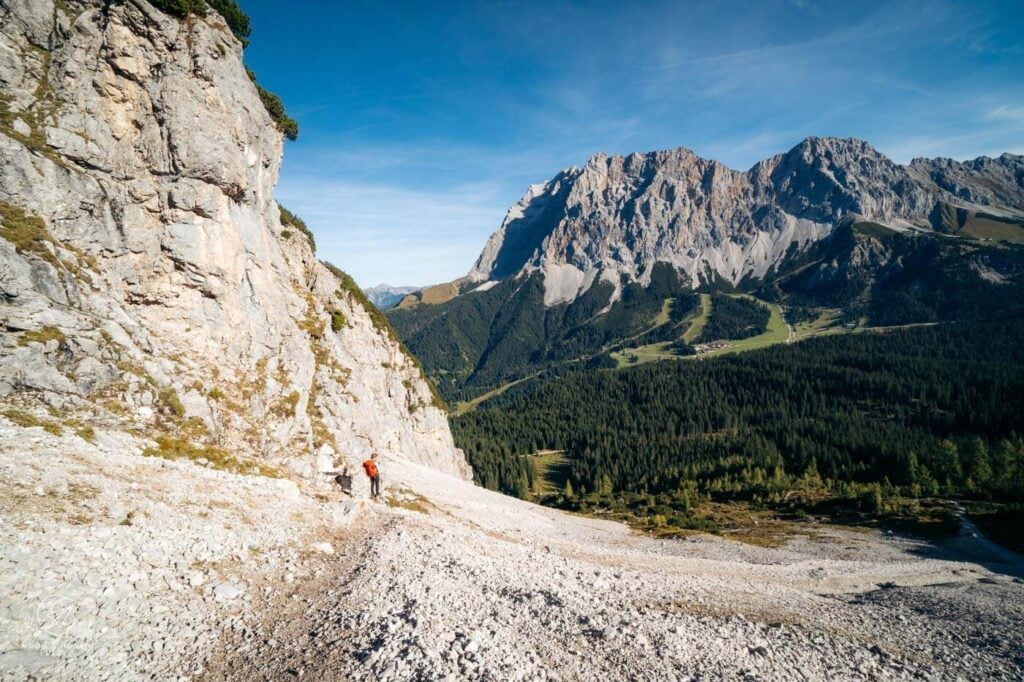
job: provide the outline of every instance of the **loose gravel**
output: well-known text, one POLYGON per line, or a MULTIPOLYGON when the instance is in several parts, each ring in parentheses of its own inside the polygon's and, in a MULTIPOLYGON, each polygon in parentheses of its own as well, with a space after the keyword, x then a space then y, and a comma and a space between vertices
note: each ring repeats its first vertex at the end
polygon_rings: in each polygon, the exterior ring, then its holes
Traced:
POLYGON ((404 680, 705 680, 1024 679, 1024 588, 1020 561, 969 535, 944 545, 827 526, 812 528, 775 550, 708 536, 656 541, 621 525, 567 514, 491 493, 411 463, 384 461, 385 502, 352 502, 278 480, 232 475, 189 463, 141 457, 142 442, 130 436, 100 432, 95 443, 0 425, 0 680, 260 680, 303 679, 404 680))

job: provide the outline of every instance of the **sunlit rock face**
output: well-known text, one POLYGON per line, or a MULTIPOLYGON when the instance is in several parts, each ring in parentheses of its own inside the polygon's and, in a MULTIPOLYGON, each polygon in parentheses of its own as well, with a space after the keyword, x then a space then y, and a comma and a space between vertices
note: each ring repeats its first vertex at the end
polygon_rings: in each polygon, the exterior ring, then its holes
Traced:
POLYGON ((907 166, 896 164, 864 142, 856 139, 808 138, 790 151, 760 162, 744 173, 681 149, 624 156, 595 155, 584 168, 568 168, 547 183, 531 186, 524 197, 510 209, 500 229, 491 236, 469 276, 476 281, 499 279, 521 272, 543 271, 548 305, 573 299, 592 284, 597 273, 616 284, 621 276, 646 283, 655 262, 671 262, 696 285, 715 277, 735 284, 747 277, 762 278, 787 255, 827 236, 838 222, 853 215, 900 229, 930 229, 936 207, 942 202, 1003 215, 1024 216, 1024 157, 1006 154, 996 159, 983 158, 963 163, 945 159, 917 159, 907 166))
POLYGON ((416 366, 346 280, 317 260, 305 235, 281 224, 274 196, 283 143, 242 64, 242 47, 217 13, 178 21, 141 0, 120 3, 31 0, 0 4, 0 246, 0 391, 5 400, 41 399, 56 410, 146 433, 213 443, 258 462, 316 481, 319 470, 359 461, 373 451, 426 464, 464 477, 470 474, 461 452, 454 448, 445 417, 416 366))

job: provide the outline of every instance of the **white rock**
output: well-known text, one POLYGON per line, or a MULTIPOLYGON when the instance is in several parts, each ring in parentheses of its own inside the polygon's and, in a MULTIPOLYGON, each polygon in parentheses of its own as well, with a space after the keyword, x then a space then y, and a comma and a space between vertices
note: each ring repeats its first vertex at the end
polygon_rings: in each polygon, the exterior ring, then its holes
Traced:
POLYGON ((232 600, 242 596, 245 592, 244 586, 231 582, 221 582, 212 587, 211 593, 216 600, 232 600))

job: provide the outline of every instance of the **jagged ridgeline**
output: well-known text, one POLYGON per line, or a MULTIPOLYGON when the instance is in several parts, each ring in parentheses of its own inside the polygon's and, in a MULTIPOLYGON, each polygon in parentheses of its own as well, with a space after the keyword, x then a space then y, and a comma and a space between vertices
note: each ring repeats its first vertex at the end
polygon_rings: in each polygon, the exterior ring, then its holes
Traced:
POLYGON ((751 349, 822 333, 844 333, 872 327, 983 319, 1016 314, 1024 309, 1024 157, 1009 154, 963 162, 946 159, 916 159, 907 165, 896 164, 859 139, 811 138, 741 173, 682 149, 620 157, 594 156, 584 168, 568 168, 546 183, 532 186, 490 239, 467 277, 408 296, 389 314, 399 333, 451 401, 484 398, 542 370, 547 373, 751 349))
POLYGON ((299 130, 278 99, 258 85, 244 65, 242 50, 250 32, 248 19, 232 0, 126 2, 68 0, 0 5, 0 132, 0 410, 8 420, 101 440, 115 431, 152 439, 142 449, 151 456, 194 459, 236 472, 326 479, 316 471, 357 461, 372 451, 403 457, 464 476, 469 470, 452 442, 441 402, 384 318, 346 274, 315 257, 313 235, 300 218, 273 201, 285 136, 293 139, 299 130))

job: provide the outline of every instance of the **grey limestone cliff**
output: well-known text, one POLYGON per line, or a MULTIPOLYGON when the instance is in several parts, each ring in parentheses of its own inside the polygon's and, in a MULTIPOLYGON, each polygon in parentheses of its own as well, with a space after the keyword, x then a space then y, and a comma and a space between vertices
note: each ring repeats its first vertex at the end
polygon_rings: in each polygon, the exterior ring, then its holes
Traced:
POLYGON ((895 163, 860 139, 808 138, 788 152, 760 162, 744 173, 714 161, 701 158, 685 148, 625 156, 596 155, 582 168, 568 168, 547 183, 531 186, 486 244, 469 277, 477 281, 501 279, 520 272, 543 271, 546 303, 572 300, 601 276, 617 285, 620 274, 644 283, 657 262, 672 263, 696 285, 715 276, 734 284, 746 277, 761 278, 789 254, 829 235, 835 226, 850 216, 882 223, 900 230, 931 230, 942 204, 1014 218, 1024 217, 1024 157, 1007 154, 965 162, 918 159, 906 166, 895 163))
POLYGON ((375 450, 465 477, 470 473, 461 452, 454 447, 445 415, 413 360, 404 353, 379 314, 365 307, 351 280, 317 260, 306 237, 283 226, 273 196, 283 143, 242 63, 242 47, 216 12, 179 21, 142 0, 0 0, 0 395, 5 404, 43 403, 67 423, 106 425, 160 438, 169 449, 221 447, 248 464, 266 466, 316 481, 318 470, 357 461, 375 450))

